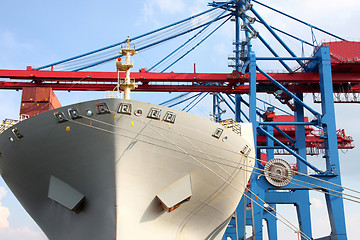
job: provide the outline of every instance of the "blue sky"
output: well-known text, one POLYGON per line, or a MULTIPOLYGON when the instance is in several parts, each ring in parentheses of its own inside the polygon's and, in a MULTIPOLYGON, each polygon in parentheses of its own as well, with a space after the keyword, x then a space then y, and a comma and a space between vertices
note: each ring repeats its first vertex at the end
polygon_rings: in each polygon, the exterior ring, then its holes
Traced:
MULTIPOLYGON (((100 1, 86 0, 71 1, 19 0, 17 1, 1 1, 0 6, 2 10, 0 17, 0 69, 26 69, 26 66, 40 66, 121 41, 128 36, 136 36, 197 13, 208 8, 205 0, 157 0, 123 1, 108 0, 100 1)), ((291 1, 279 0, 275 1, 263 0, 265 3, 350 40, 360 40, 360 32, 353 26, 360 22, 359 10, 360 2, 353 0, 345 0, 340 4, 336 1, 316 0, 291 1)), ((231 54, 234 36, 232 23, 226 25, 200 47, 171 69, 175 72, 192 72, 194 62, 197 67, 197 72, 229 72, 227 57, 231 54)), ((41 231, 22 208, 4 182, 0 179, 0 240, 16 240, 25 239, 34 240, 47 239, 41 231)), ((360 179, 357 172, 360 167, 358 159, 359 151, 360 128, 357 123, 360 116, 359 105, 336 105, 337 128, 345 128, 347 133, 355 138, 355 149, 345 154, 340 151, 341 165, 343 172, 343 185, 360 190, 360 179)), ((329 227, 325 220, 325 203, 322 196, 315 193, 311 195, 314 225, 314 237, 320 237, 329 234, 329 227)), ((0 120, 7 118, 17 118, 20 106, 21 92, 0 90, 0 120)), ((258 7, 260 13, 270 24, 299 35, 310 41, 310 30, 293 22, 286 21, 276 14, 258 7)), ((172 45, 160 47, 135 57, 135 70, 144 67, 149 67, 168 52, 171 47, 182 43, 178 42, 172 45)), ((106 96, 101 92, 56 92, 60 102, 64 105, 106 96)), ((360 206, 346 202, 346 214, 348 225, 349 239, 354 239, 360 234, 360 230, 356 227, 360 219, 360 206)), ((132 96, 138 100, 157 103, 176 95, 139 93, 132 96)), ((206 118, 211 109, 208 99, 196 109, 196 113, 206 118)), ((295 222, 295 209, 281 206, 280 211, 295 222)), ((297 238, 284 226, 280 225, 282 239, 297 238)), ((293 40, 287 40, 288 45, 301 55, 301 44, 293 40)), ((110 63, 94 69, 101 71, 115 71, 115 63, 110 63)), ((254 48, 258 56, 267 54, 255 40, 254 48)), ((264 65, 265 70, 279 70, 277 65, 264 65)), ((317 34, 317 41, 330 40, 328 36, 317 34)), ((257 27, 264 38, 269 36, 262 28, 257 27)), ((269 43, 277 49, 275 40, 270 38, 269 43)), ((314 163, 322 161, 321 157, 311 159, 314 163)), ((307 49, 306 53, 311 55, 311 49, 307 49)))

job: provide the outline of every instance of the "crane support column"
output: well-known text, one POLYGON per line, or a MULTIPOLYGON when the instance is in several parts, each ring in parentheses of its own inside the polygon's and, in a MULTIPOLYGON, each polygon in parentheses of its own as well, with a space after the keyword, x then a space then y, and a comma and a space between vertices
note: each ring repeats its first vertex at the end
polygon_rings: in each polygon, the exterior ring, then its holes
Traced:
MULTIPOLYGON (((256 240, 261 240, 263 236, 262 228, 263 228, 262 222, 263 216, 263 210, 261 206, 265 205, 260 201, 265 198, 265 193, 258 184, 252 184, 256 183, 258 175, 253 173, 251 176, 251 186, 250 188, 252 193, 249 194, 252 200, 251 203, 252 210, 253 230, 253 235, 256 240)), ((256 58, 255 53, 251 51, 249 54, 249 78, 250 76, 249 83, 249 113, 250 121, 253 125, 253 130, 255 143, 254 144, 256 150, 257 148, 256 139, 257 133, 257 129, 259 125, 257 121, 256 102, 256 69, 257 67, 256 62, 256 58)), ((255 164, 256 169, 252 171, 262 173, 257 169, 261 168, 261 163, 258 161, 256 161, 255 164)), ((259 152, 256 152, 256 159, 260 159, 259 152)))
MULTIPOLYGON (((267 208, 268 212, 264 210, 263 209, 264 215, 264 220, 265 218, 268 234, 268 239, 271 240, 276 240, 278 239, 277 228, 277 220, 275 216, 276 216, 276 205, 274 204, 270 204, 271 208, 267 208), (275 211, 271 210, 274 209, 275 211)), ((266 160, 269 161, 274 158, 274 151, 273 146, 274 148, 274 142, 271 138, 267 137, 266 138, 267 146, 270 148, 266 150, 266 160)), ((266 130, 269 134, 274 135, 274 131, 273 126, 267 125, 269 126, 265 126, 266 130)))
MULTIPOLYGON (((299 195, 300 197, 295 205, 297 213, 299 225, 300 230, 307 236, 310 238, 312 237, 311 220, 310 209, 310 205, 309 190, 303 189, 305 190, 296 190, 303 193, 299 195)), ((296 153, 306 160, 306 156, 307 154, 306 150, 305 129, 305 125, 295 125, 295 136, 296 140, 295 144, 296 153)), ((295 122, 305 122, 304 115, 304 107, 296 102, 295 103, 296 110, 294 114, 294 118, 295 122)), ((307 174, 307 167, 301 160, 297 159, 296 164, 297 162, 297 171, 302 173, 307 174)), ((296 96, 303 102, 303 93, 297 93, 296 96)), ((302 240, 305 240, 304 236, 302 236, 302 240)))
MULTIPOLYGON (((328 47, 320 47, 315 55, 315 56, 320 58, 319 67, 320 85, 321 95, 322 119, 322 124, 324 132, 325 148, 326 172, 324 175, 331 177, 327 180, 338 185, 341 185, 341 180, 339 159, 337 139, 336 133, 335 116, 332 80, 330 56, 330 51, 328 47)), ((328 210, 331 229, 331 239, 343 240, 347 239, 346 230, 344 211, 343 199, 339 197, 326 194, 325 197, 328 210)), ((336 190, 341 192, 344 190, 340 187, 336 190)))
MULTIPOLYGON (((235 21, 235 44, 234 42, 235 48, 235 52, 234 50, 235 56, 235 69, 238 73, 241 70, 240 63, 240 19, 239 14, 241 6, 239 2, 238 4, 236 4, 235 21)), ((240 94, 236 94, 235 97, 235 121, 237 122, 241 122, 241 103, 242 97, 240 94)))

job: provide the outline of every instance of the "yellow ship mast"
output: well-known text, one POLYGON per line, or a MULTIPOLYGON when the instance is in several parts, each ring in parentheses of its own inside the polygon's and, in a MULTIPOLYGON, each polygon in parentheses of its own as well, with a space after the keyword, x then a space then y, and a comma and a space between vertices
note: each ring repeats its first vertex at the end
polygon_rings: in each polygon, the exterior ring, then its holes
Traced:
POLYGON ((135 89, 138 86, 135 84, 135 80, 131 80, 130 77, 130 69, 133 68, 133 60, 132 63, 130 57, 138 53, 134 49, 130 48, 130 40, 129 38, 126 40, 127 44, 126 48, 122 48, 120 52, 118 52, 124 56, 125 56, 125 62, 123 63, 120 58, 117 59, 116 66, 118 72, 121 71, 125 71, 125 79, 118 79, 118 84, 117 88, 119 92, 119 88, 120 89, 124 91, 124 99, 126 99, 130 100, 130 91, 135 89))

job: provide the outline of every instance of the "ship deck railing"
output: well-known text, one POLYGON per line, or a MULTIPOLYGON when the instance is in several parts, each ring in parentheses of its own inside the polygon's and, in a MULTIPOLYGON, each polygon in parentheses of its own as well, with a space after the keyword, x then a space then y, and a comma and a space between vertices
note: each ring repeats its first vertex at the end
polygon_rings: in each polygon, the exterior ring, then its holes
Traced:
POLYGON ((21 114, 19 118, 19 120, 9 119, 7 119, 3 120, 0 126, 0 134, 2 133, 13 126, 22 121, 29 118, 29 115, 21 114))
POLYGON ((223 120, 219 122, 220 124, 226 128, 229 128, 230 129, 237 134, 241 134, 241 127, 240 123, 237 122, 232 119, 227 119, 229 120, 223 120))
POLYGON ((9 128, 13 126, 19 122, 18 120, 8 119, 4 119, 6 120, 3 120, 0 126, 0 134, 7 130, 9 128))

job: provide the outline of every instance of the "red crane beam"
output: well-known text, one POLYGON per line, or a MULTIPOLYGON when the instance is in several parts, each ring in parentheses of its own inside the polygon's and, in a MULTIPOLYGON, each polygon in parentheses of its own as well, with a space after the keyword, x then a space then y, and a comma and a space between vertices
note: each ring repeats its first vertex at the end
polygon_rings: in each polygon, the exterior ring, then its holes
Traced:
MULTIPOLYGON (((152 92, 219 92, 231 94, 245 94, 249 93, 249 85, 242 85, 234 87, 230 85, 205 85, 183 84, 141 84, 133 91, 152 92)), ((31 82, 14 82, 0 81, 0 89, 20 90, 25 87, 49 87, 54 90, 73 91, 111 91, 115 88, 116 84, 92 83, 93 84, 83 83, 57 83, 49 82, 51 83, 31 82)), ((300 85, 292 84, 286 87, 294 93, 319 93, 320 89, 319 84, 314 84, 300 85)), ((334 84, 333 89, 334 93, 342 93, 347 92, 360 93, 359 86, 355 85, 351 88, 344 89, 343 84, 334 84)), ((268 93, 271 94, 277 89, 273 87, 272 88, 266 87, 263 88, 259 87, 258 92, 268 93)))
MULTIPOLYGON (((215 73, 149 73, 141 69, 140 72, 134 72, 130 75, 140 85, 135 91, 174 92, 213 92, 236 93, 248 93, 248 87, 246 84, 249 80, 248 75, 243 75, 237 72, 229 74, 215 73), (218 83, 223 85, 205 85, 209 83, 218 83), (238 85, 243 82, 246 85, 238 85)), ((93 91, 100 91, 113 90, 118 80, 117 72, 79 72, 57 71, 35 71, 28 67, 28 70, 0 70, 0 78, 7 78, 11 80, 0 81, 0 89, 21 89, 24 87, 50 87, 54 90, 93 91)), ((288 84, 288 89, 297 92, 319 92, 319 77, 318 73, 307 73, 297 72, 295 73, 268 73, 271 77, 284 84, 288 84)), ((334 92, 342 92, 346 91, 359 92, 360 77, 360 73, 333 73, 334 92)), ((260 84, 258 91, 272 93, 275 89, 270 85, 265 85, 272 83, 264 76, 258 73, 256 81, 260 84)), ((125 78, 124 73, 119 73, 119 78, 125 78)))
MULTIPOLYGON (((58 71, 45 71, 23 70, 0 70, 0 78, 18 79, 38 81, 44 81, 67 82, 71 81, 102 82, 117 82, 117 72, 80 72, 58 71)), ((248 82, 249 79, 247 74, 244 75, 239 73, 234 72, 230 74, 218 73, 176 73, 172 72, 168 73, 153 73, 140 70, 140 72, 132 72, 131 77, 137 81, 145 83, 148 82, 200 82, 205 83, 216 82, 221 83, 225 82, 236 83, 243 83, 248 82)), ((297 72, 293 73, 267 73, 272 77, 278 81, 284 83, 319 83, 319 73, 314 73, 297 72)), ((355 83, 360 83, 360 73, 333 73, 333 83, 346 83, 350 82, 355 83)), ((258 73, 257 76, 257 82, 262 83, 269 83, 270 81, 264 76, 258 73)), ((124 78, 125 74, 121 72, 119 73, 120 78, 124 78)))
MULTIPOLYGON (((111 91, 115 88, 115 84, 103 84, 98 83, 94 84, 87 84, 83 83, 79 84, 75 83, 42 83, 20 82, 12 82, 0 81, 0 89, 9 89, 20 90, 25 87, 48 87, 54 90, 75 91, 111 91)), ((240 92, 240 91, 235 91, 229 86, 209 85, 211 86, 203 85, 171 85, 168 84, 164 85, 139 85, 137 89, 132 91, 155 92, 218 92, 231 93, 240 92)), ((241 89, 241 93, 247 93, 248 91, 241 89)))

